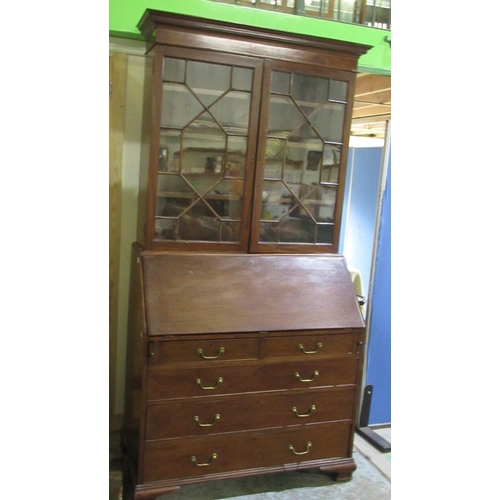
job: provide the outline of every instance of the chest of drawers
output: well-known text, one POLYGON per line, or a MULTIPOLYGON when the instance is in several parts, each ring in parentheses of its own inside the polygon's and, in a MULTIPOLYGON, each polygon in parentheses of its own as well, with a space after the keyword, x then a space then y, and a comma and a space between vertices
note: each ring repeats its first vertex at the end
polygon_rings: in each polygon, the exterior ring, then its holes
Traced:
POLYGON ((270 255, 209 255, 148 253, 135 246, 133 278, 141 291, 132 296, 128 350, 127 395, 124 435, 129 476, 135 499, 154 498, 188 483, 285 470, 319 468, 334 475, 340 480, 349 478, 355 469, 352 447, 365 339, 365 327, 345 263, 341 256, 270 255))

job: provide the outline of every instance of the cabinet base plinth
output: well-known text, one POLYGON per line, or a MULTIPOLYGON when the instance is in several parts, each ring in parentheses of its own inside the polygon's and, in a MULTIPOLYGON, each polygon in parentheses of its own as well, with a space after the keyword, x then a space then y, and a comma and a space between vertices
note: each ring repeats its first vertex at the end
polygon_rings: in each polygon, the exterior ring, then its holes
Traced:
POLYGON ((353 472, 357 469, 356 465, 353 459, 344 459, 342 462, 331 466, 326 466, 320 467, 320 470, 331 477, 334 481, 338 482, 342 482, 351 480, 353 472))
POLYGON ((202 478, 183 479, 161 482, 140 484, 133 487, 131 481, 124 481, 123 500, 153 500, 158 497, 178 490, 181 486, 196 483, 250 476, 267 473, 272 473, 295 470, 316 469, 329 476, 333 481, 340 482, 349 481, 352 477, 353 472, 356 470, 356 464, 352 458, 345 458, 341 459, 336 459, 329 463, 324 465, 320 463, 311 462, 299 464, 290 464, 283 466, 256 469, 209 475, 202 478))

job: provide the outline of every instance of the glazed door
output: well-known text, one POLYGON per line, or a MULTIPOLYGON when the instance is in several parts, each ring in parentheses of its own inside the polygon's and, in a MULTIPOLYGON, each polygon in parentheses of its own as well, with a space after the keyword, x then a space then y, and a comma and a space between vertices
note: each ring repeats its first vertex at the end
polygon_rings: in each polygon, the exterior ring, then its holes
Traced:
POLYGON ((348 103, 353 99, 355 75, 351 73, 306 65, 276 61, 266 61, 264 72, 253 212, 250 252, 337 253, 339 238, 350 124, 352 112, 348 103))
POLYGON ((152 138, 153 157, 150 163, 150 185, 154 195, 149 196, 149 223, 154 227, 148 227, 156 248, 244 252, 248 251, 260 96, 263 62, 259 59, 176 48, 165 48, 157 53, 155 82, 158 113, 153 119, 158 134, 152 138))

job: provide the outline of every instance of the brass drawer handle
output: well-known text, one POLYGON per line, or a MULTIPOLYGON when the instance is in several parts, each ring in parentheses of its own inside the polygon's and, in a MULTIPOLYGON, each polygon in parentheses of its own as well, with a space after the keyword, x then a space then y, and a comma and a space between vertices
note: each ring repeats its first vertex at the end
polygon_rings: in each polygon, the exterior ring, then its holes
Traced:
POLYGON ((220 376, 217 380, 217 381, 215 386, 203 386, 201 382, 201 379, 197 379, 196 382, 201 389, 206 390, 211 390, 215 389, 223 382, 223 378, 221 377, 220 376))
POLYGON ((298 371, 297 373, 296 371, 295 375, 298 380, 303 383, 310 382, 311 382, 316 378, 319 376, 319 371, 315 370, 317 371, 314 371, 313 377, 309 379, 302 379, 298 371))
POLYGON ((202 348, 198 348, 197 350, 197 354, 201 356, 203 359, 210 360, 216 359, 222 354, 225 352, 225 348, 224 347, 220 347, 218 351, 218 354, 214 356, 206 356, 203 354, 203 350, 202 348))
POLYGON ((310 408, 310 409, 309 413, 305 414, 298 414, 297 412, 297 408, 295 407, 292 408, 292 410, 295 415, 296 416, 300 418, 308 417, 315 411, 316 407, 317 406, 313 405, 310 408))
POLYGON ((201 427, 210 427, 214 425, 219 419, 220 421, 220 414, 216 414, 214 419, 213 422, 209 423, 200 423, 199 418, 198 416, 195 416, 194 419, 197 424, 201 427))
POLYGON ((307 448, 305 451, 301 452, 297 452, 291 444, 289 445, 289 449, 296 455, 303 455, 307 454, 310 450, 312 446, 312 443, 310 442, 307 443, 307 448))
POLYGON ((314 354, 318 352, 322 347, 323 346, 322 342, 318 342, 317 345, 316 350, 311 351, 307 351, 304 349, 304 345, 302 343, 298 345, 298 348, 305 354, 314 354))
POLYGON ((215 453, 213 453, 210 459, 207 463, 197 463, 196 460, 196 456, 192 456, 191 459, 192 462, 198 467, 202 467, 210 465, 216 458, 217 460, 217 454, 215 453))

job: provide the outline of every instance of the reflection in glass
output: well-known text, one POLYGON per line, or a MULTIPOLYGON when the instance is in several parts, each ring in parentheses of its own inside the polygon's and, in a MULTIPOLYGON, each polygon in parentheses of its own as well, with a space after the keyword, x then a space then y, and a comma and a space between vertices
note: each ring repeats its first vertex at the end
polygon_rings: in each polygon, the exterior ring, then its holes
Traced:
POLYGON ((206 112, 187 127, 183 133, 183 153, 181 165, 181 172, 186 174, 189 173, 205 174, 222 173, 222 165, 226 144, 226 135, 222 129, 215 123, 208 112, 206 112))
POLYGON ((342 141, 345 107, 345 104, 331 103, 327 103, 310 117, 311 122, 315 127, 318 132, 324 141, 338 142, 342 141))
POLYGON ((216 120, 220 123, 227 133, 248 134, 250 103, 250 94, 242 92, 233 92, 227 94, 210 108, 210 112, 216 120))
POLYGON ((221 241, 228 242, 237 242, 240 240, 241 232, 241 222, 233 222, 221 221, 221 241))
POLYGON ((235 242, 241 241, 244 183, 248 142, 251 95, 254 69, 166 57, 164 61, 161 123, 158 158, 158 180, 156 208, 155 238, 180 241, 235 242))
POLYGON ((347 94, 347 82, 311 75, 272 70, 266 145, 259 242, 333 244, 335 211, 347 94))
POLYGON ((158 185, 156 209, 156 216, 176 217, 193 204, 199 197, 182 177, 178 175, 158 175, 158 185))
POLYGON ((279 242, 288 243, 288 242, 301 243, 314 243, 315 233, 315 226, 314 222, 303 208, 299 206, 294 212, 280 222, 279 238, 279 242))
POLYGON ((207 202, 221 219, 241 219, 242 207, 241 203, 243 191, 243 181, 235 180, 225 180, 214 187, 205 197, 207 202))
POLYGON ((295 199, 289 189, 280 181, 264 181, 262 197, 263 202, 261 216, 261 220, 277 220, 283 217, 292 207, 295 203, 295 199))
POLYGON ((317 243, 324 244, 331 244, 333 240, 333 233, 334 225, 332 224, 318 224, 317 227, 317 243))
POLYGON ((278 242, 278 236, 279 224, 275 222, 270 222, 266 221, 266 222, 261 221, 260 226, 259 242, 266 242, 270 243, 271 242, 275 243, 278 242))
POLYGON ((179 240, 219 241, 220 221, 210 208, 201 199, 186 213, 179 218, 178 228, 179 240))
POLYGON ((323 166, 321 174, 321 182, 325 182, 338 183, 338 178, 340 158, 341 148, 340 146, 328 144, 325 144, 324 148, 323 159, 323 166))
POLYGON ((175 229, 176 221, 173 219, 155 219, 155 239, 172 240, 176 240, 175 229))
POLYGON ((184 85, 165 83, 163 85, 163 93, 161 119, 161 126, 165 127, 182 128, 203 111, 203 107, 192 94, 184 85))
POLYGON ((252 89, 253 70, 247 68, 233 67, 232 85, 232 89, 236 90, 247 91, 251 91, 252 89))
POLYGON ((180 148, 181 130, 160 130, 159 165, 158 167, 159 171, 170 172, 178 172, 180 165, 180 148))
POLYGON ((290 94, 290 84, 291 74, 289 73, 281 72, 277 71, 273 71, 271 75, 271 93, 286 94, 290 94))
POLYGON ((304 116, 299 109, 289 97, 281 96, 271 96, 269 110, 268 132, 272 131, 274 136, 274 131, 287 132, 289 133, 299 128, 306 120, 304 116))
POLYGON ((332 80, 330 80, 330 86, 328 99, 332 101, 347 101, 347 82, 332 80))
POLYGON ((163 80, 166 81, 184 83, 185 65, 185 61, 181 59, 168 58, 164 58, 163 76, 163 80))
POLYGON ((188 61, 187 70, 186 83, 201 101, 205 107, 208 107, 230 88, 231 70, 230 66, 194 61, 188 61))
POLYGON ((290 93, 307 117, 319 106, 327 101, 329 79, 295 73, 293 76, 292 93, 290 93))
POLYGON ((334 218, 336 195, 336 187, 322 185, 315 188, 315 189, 302 199, 302 203, 315 220, 319 222, 328 222, 332 223, 334 218))
POLYGON ((245 162, 247 147, 247 137, 235 136, 227 136, 227 154, 225 160, 225 176, 228 177, 244 179, 245 177, 245 162))

